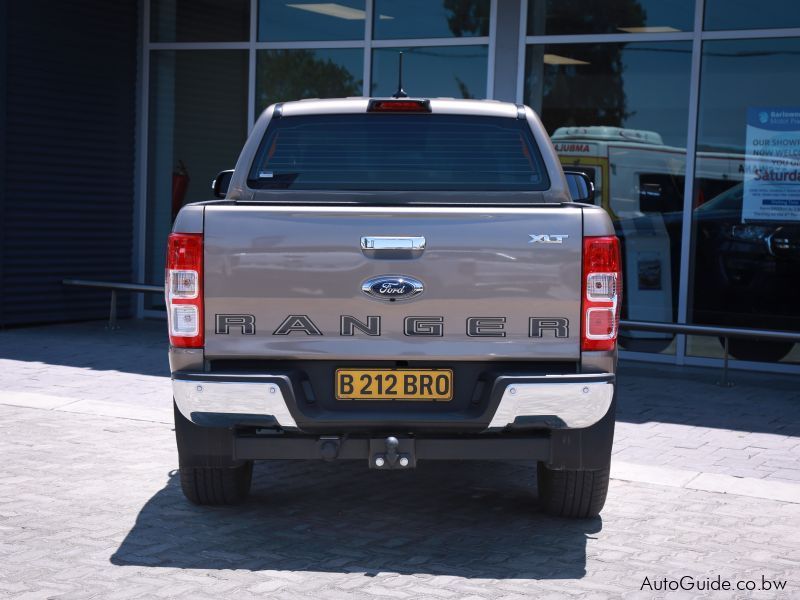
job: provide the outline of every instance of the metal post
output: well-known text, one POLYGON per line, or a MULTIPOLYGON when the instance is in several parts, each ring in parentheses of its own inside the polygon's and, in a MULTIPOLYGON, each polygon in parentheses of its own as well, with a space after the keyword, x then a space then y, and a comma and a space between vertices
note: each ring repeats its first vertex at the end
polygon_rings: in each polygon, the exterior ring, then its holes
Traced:
POLYGON ((724 341, 723 345, 724 349, 723 366, 722 378, 721 381, 717 382, 719 386, 726 387, 733 387, 734 384, 728 380, 729 351, 729 337, 725 336, 723 339, 724 341))
POLYGON ((117 291, 112 288, 111 293, 110 308, 109 321, 106 328, 111 331, 119 329, 117 321, 117 291))

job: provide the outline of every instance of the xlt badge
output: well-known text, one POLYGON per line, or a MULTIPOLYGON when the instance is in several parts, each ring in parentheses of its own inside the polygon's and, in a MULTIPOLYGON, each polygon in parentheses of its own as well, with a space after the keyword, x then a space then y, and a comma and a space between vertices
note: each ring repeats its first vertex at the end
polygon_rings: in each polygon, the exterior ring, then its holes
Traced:
POLYGON ((380 300, 389 301, 407 300, 421 294, 425 290, 422 282, 412 277, 401 275, 384 275, 368 279, 363 282, 361 288, 363 293, 372 298, 380 300))
POLYGON ((531 244, 535 243, 552 244, 562 244, 564 240, 570 236, 566 234, 529 234, 530 239, 528 243, 531 244))

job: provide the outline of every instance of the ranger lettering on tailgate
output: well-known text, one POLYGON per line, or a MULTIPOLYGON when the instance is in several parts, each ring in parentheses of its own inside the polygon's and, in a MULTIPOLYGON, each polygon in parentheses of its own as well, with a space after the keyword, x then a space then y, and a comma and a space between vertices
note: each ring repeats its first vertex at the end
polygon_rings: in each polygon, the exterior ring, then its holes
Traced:
MULTIPOLYGON (((569 319, 557 317, 542 318, 538 317, 530 317, 528 321, 528 338, 543 338, 546 332, 557 338, 569 338, 569 319)), ((506 317, 468 317, 466 321, 466 336, 471 337, 505 337, 506 317)), ((365 323, 350 315, 340 315, 339 336, 355 336, 357 331, 366 335, 376 337, 381 335, 381 316, 368 316, 365 323)), ((214 333, 228 335, 233 329, 244 335, 255 335, 255 317, 251 315, 215 314, 216 328, 214 333)), ((444 316, 426 317, 409 316, 404 318, 406 336, 415 336, 444 335, 444 316)), ((274 331, 271 335, 288 335, 292 333, 304 333, 308 335, 325 335, 308 315, 288 315, 274 331)))

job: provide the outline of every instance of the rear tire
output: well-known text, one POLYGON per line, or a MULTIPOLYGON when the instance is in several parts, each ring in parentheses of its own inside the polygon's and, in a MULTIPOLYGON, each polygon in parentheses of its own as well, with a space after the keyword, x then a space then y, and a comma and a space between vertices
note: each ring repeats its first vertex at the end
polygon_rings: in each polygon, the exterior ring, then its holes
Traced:
POLYGON ((205 427, 197 425, 185 417, 174 402, 175 433, 179 459, 179 474, 182 491, 186 498, 194 504, 203 505, 230 505, 240 503, 247 497, 251 485, 253 462, 232 459, 233 441, 233 432, 228 428, 205 427))
POLYGON ((539 501, 544 511, 551 515, 570 518, 590 518, 597 517, 605 504, 608 489, 610 474, 609 466, 599 470, 555 470, 549 468, 541 461, 538 465, 538 481, 539 501))
POLYGON ((253 464, 251 460, 243 464, 231 467, 180 467, 180 480, 183 493, 188 500, 197 505, 210 505, 214 506, 238 504, 245 500, 250 491, 253 464))

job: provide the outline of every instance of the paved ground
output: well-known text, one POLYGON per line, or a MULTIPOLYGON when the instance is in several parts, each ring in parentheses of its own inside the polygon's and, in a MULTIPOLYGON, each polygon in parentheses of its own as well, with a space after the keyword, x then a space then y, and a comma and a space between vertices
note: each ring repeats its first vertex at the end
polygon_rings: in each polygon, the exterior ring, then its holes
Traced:
POLYGON ((29 598, 229 597, 310 598, 413 598, 650 597, 687 598, 707 595, 704 591, 657 592, 663 578, 732 581, 786 580, 786 591, 712 592, 712 598, 800 598, 800 393, 796 378, 737 373, 735 389, 716 388, 717 372, 630 363, 622 367, 619 418, 611 490, 602 519, 575 522, 545 517, 535 510, 535 471, 519 463, 424 463, 413 473, 381 473, 356 465, 285 462, 257 465, 252 500, 236 509, 197 509, 183 500, 177 482, 162 323, 125 324, 123 331, 108 335, 98 323, 0 332, 0 553, 0 597, 29 598))

